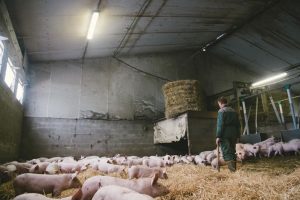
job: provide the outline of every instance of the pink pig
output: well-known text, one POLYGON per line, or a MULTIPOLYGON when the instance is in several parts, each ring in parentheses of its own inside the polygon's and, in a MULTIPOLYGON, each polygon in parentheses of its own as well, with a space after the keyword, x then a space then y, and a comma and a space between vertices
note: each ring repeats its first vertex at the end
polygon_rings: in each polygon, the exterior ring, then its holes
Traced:
POLYGON ((157 184, 158 176, 156 173, 152 178, 144 178, 133 180, 128 180, 114 177, 106 176, 95 176, 90 178, 85 181, 81 189, 73 196, 73 200, 91 200, 94 195, 100 187, 110 185, 116 185, 128 188, 140 193, 149 195, 153 197, 161 196, 166 194, 169 192, 168 189, 161 185, 157 184))
POLYGON ((68 197, 60 199, 57 199, 49 198, 41 194, 33 193, 24 193, 26 194, 19 195, 12 200, 71 200, 72 198, 73 197, 68 197))
POLYGON ((145 177, 153 177, 154 174, 158 174, 158 177, 162 179, 167 179, 168 177, 166 171, 166 169, 156 168, 151 168, 143 166, 133 166, 128 169, 128 177, 129 179, 145 177))
POLYGON ((93 200, 154 200, 153 198, 147 195, 138 193, 138 192, 132 190, 127 188, 114 185, 108 185, 110 186, 106 186, 102 187, 97 191, 92 199, 93 200))
POLYGON ((27 192, 32 192, 36 193, 45 194, 52 193, 52 196, 56 196, 60 195, 61 191, 65 190, 66 189, 80 187, 81 185, 80 180, 76 177, 78 173, 70 174, 50 175, 26 173, 27 174, 23 174, 16 177, 13 183, 14 188, 17 195, 20 194, 27 192))

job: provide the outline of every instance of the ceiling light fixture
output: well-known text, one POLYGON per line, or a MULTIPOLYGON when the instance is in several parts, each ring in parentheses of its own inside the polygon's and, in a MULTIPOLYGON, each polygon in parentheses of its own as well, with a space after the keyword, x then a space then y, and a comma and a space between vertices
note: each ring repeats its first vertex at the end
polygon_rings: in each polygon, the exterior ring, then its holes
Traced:
POLYGON ((288 75, 286 74, 288 73, 282 73, 277 75, 276 75, 265 79, 254 83, 253 82, 252 87, 257 87, 262 86, 268 83, 272 83, 271 82, 282 78, 288 75))
POLYGON ((87 35, 87 39, 89 40, 93 38, 94 32, 97 22, 99 16, 99 12, 98 11, 94 11, 92 15, 92 16, 89 26, 87 35))

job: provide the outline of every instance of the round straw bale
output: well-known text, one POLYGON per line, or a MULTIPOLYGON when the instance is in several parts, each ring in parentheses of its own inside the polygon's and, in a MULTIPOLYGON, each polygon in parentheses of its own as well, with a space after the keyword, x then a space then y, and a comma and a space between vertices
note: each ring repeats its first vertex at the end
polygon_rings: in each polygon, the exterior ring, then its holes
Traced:
POLYGON ((175 81, 166 83, 163 87, 163 91, 165 100, 165 112, 166 118, 170 118, 175 117, 182 113, 190 110, 193 111, 201 111, 205 110, 205 97, 202 89, 199 84, 200 83, 196 80, 178 80, 180 81, 175 81))

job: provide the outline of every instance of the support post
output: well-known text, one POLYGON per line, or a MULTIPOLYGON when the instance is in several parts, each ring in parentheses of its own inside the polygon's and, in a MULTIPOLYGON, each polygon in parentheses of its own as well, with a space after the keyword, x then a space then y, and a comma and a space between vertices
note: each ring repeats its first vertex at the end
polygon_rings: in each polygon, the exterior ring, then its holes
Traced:
POLYGON ((285 123, 284 114, 283 115, 283 110, 281 102, 277 103, 279 104, 279 108, 281 117, 282 123, 285 123))
POLYGON ((255 119, 255 123, 256 135, 258 132, 258 120, 257 122, 258 118, 258 101, 259 99, 257 95, 256 100, 256 108, 255 119))
POLYGON ((246 101, 242 100, 243 112, 244 113, 245 125, 247 135, 249 135, 249 130, 248 121, 246 107, 245 102, 246 101))
POLYGON ((294 106, 292 98, 291 91, 290 92, 291 85, 287 85, 283 87, 286 89, 289 101, 291 114, 292 116, 293 123, 294 129, 297 129, 296 119, 295 115, 294 106))
POLYGON ((281 117, 282 124, 283 124, 285 129, 287 129, 285 122, 283 110, 281 102, 279 101, 278 103, 281 117))
MULTIPOLYGON (((247 119, 249 125, 250 116, 251 112, 251 106, 250 104, 248 115, 247 114, 248 118, 247 119)), ((245 135, 246 131, 246 126, 245 126, 243 131, 243 135, 245 135)))
POLYGON ((277 119, 280 125, 281 123, 282 125, 282 122, 280 118, 279 113, 275 104, 273 98, 271 94, 269 94, 269 97, 274 111, 277 119))

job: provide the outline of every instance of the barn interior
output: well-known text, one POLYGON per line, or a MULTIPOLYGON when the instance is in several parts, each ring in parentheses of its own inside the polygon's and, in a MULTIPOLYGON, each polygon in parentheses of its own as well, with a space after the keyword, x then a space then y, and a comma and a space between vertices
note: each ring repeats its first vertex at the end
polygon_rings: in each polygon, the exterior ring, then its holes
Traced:
MULTIPOLYGON (((0 163, 4 164, 13 161, 23 162, 40 157, 58 157, 72 156, 77 159, 89 156, 103 156, 112 157, 118 154, 130 156, 198 155, 200 152, 217 148, 215 143, 218 109, 217 99, 223 96, 229 101, 229 105, 237 111, 241 126, 241 143, 255 144, 274 136, 277 141, 287 142, 300 138, 299 122, 300 116, 300 2, 296 0, 192 0, 186 1, 172 0, 27 0, 0 0, 0 163), (197 108, 187 108, 168 117, 167 93, 164 89, 168 83, 177 83, 183 80, 197 82, 197 108)), ((237 164, 242 170, 233 175, 222 168, 220 173, 209 169, 190 166, 185 169, 204 176, 193 178, 204 180, 211 184, 221 181, 239 183, 246 189, 247 182, 237 178, 243 176, 250 179, 262 174, 262 181, 268 180, 262 172, 267 171, 274 180, 281 178, 292 184, 287 190, 274 191, 256 182, 248 185, 249 191, 235 195, 219 190, 213 194, 201 191, 210 189, 209 184, 205 187, 175 188, 170 181, 178 181, 170 175, 169 182, 162 182, 178 193, 160 197, 162 199, 223 199, 259 199, 252 192, 257 185, 266 192, 259 193, 265 199, 300 199, 300 181, 299 176, 300 164, 298 156, 289 155, 282 158, 256 158, 248 164, 237 164), (253 161, 259 165, 258 170, 253 170, 253 161), (274 164, 274 168, 261 167, 274 164), (212 179, 207 177, 210 172, 212 179), (290 165, 280 165, 285 162, 290 165)), ((176 166, 169 171, 175 174, 181 171, 181 185, 187 185, 189 174, 184 170, 176 166)), ((177 89, 171 92, 175 97, 175 102, 177 89)))

